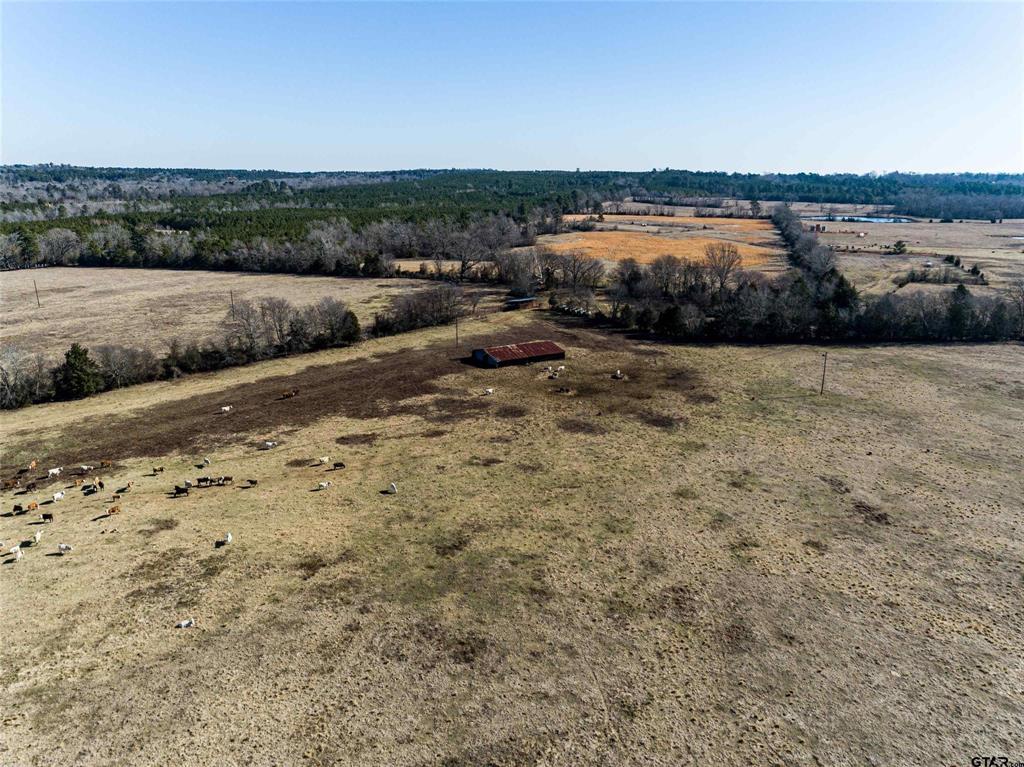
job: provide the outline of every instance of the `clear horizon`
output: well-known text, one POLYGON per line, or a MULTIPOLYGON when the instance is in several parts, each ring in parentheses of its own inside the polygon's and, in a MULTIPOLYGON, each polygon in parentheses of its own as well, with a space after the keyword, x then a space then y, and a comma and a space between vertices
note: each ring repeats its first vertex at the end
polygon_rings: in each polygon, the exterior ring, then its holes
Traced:
POLYGON ((1024 173, 1024 4, 835 3, 599 4, 571 3, 162 3, 158 4, 6 3, 0 6, 2 30, 2 127, 0 163, 124 167, 267 169, 291 172, 472 168, 647 171, 654 167, 735 173, 1024 173))

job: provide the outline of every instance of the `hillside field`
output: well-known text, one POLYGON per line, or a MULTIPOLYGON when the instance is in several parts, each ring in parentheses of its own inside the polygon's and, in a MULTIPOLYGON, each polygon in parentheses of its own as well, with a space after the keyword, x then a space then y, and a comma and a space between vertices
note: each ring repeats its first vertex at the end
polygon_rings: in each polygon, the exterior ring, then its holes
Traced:
POLYGON ((975 755, 1020 756, 1024 663, 1021 517, 1024 512, 1024 349, 1018 345, 830 348, 826 393, 820 396, 820 349, 658 345, 555 321, 533 310, 466 320, 458 350, 450 328, 435 328, 333 350, 8 412, 0 422, 4 479, 35 458, 41 470, 64 465, 65 475, 31 493, 3 491, 0 536, 5 548, 42 530, 42 541, 0 565, 4 637, 0 650, 4 704, 0 762, 21 765, 405 765, 968 764, 975 755), (495 370, 474 369, 461 359, 474 345, 550 337, 567 348, 566 374, 554 381, 537 365, 495 370), (109 460, 103 493, 84 497, 71 480, 74 466, 109 460), (61 488, 67 498, 41 508, 56 515, 52 524, 12 512, 13 504, 45 499, 61 488), (170 498, 172 485, 204 475, 232 475, 234 483, 170 498), (113 492, 130 482, 115 516, 106 515, 113 492), (320 456, 346 464, 334 472, 317 463, 320 456), (75 549, 58 557, 59 541, 75 549), (230 530, 231 545, 214 546, 230 530))
POLYGON ((88 346, 116 344, 145 348, 163 355, 172 339, 201 343, 216 336, 233 300, 281 297, 300 307, 329 296, 347 303, 364 325, 371 323, 375 312, 385 310, 394 296, 426 286, 423 280, 348 278, 272 274, 144 269, 56 267, 52 268, 0 272, 0 345, 14 345, 29 353, 40 352, 55 360, 75 341, 88 346), (38 286, 41 307, 37 307, 33 280, 38 286))

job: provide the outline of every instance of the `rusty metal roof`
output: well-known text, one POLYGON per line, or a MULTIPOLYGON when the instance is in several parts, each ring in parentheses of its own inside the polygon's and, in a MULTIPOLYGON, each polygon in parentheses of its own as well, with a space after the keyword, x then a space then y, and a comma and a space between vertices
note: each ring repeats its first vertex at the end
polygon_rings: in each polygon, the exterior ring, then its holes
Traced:
POLYGON ((552 341, 546 340, 537 340, 515 344, 501 346, 485 347, 483 351, 488 355, 499 361, 520 360, 538 356, 544 356, 556 354, 564 354, 564 350, 552 341))

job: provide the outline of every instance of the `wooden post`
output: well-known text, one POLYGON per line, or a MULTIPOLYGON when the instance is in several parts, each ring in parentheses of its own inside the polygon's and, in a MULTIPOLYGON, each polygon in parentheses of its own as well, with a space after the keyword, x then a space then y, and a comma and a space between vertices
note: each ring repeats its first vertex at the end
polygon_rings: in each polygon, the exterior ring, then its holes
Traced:
POLYGON ((235 317, 235 307, 233 297, 233 290, 229 290, 230 301, 231 309, 231 315, 234 320, 235 317))
POLYGON ((455 320, 455 339, 456 351, 459 347, 459 329, 458 322, 459 318, 457 313, 456 315, 455 320))
POLYGON ((819 394, 822 395, 824 391, 826 372, 828 352, 826 351, 823 356, 823 366, 821 384, 820 390, 819 394))
POLYGON ((37 308, 41 308, 41 304, 39 296, 38 288, 35 279, 33 279, 33 283, 35 291, 35 295, 37 300, 37 308))

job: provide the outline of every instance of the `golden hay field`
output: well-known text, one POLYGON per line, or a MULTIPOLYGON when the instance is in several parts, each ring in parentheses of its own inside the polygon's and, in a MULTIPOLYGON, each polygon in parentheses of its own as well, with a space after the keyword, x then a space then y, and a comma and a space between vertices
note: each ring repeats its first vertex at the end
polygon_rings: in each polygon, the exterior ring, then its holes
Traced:
MULTIPOLYGON (((704 257, 704 250, 707 245, 722 242, 724 238, 706 236, 666 237, 644 232, 626 231, 594 231, 574 233, 550 238, 540 238, 539 242, 557 252, 579 250, 593 258, 615 262, 630 258, 647 265, 660 256, 670 255, 693 261, 701 261, 704 257)), ((763 266, 780 260, 779 252, 772 248, 733 240, 726 240, 736 246, 742 258, 742 266, 746 268, 763 266)))
MULTIPOLYGON (((748 232, 761 232, 774 233, 774 228, 769 221, 760 219, 721 217, 672 216, 615 214, 604 214, 603 224, 626 225, 635 223, 692 229, 710 228, 721 231, 748 232)), ((578 214, 565 215, 565 220, 570 222, 591 219, 592 215, 578 214)))
POLYGON ((1015 345, 830 348, 828 387, 821 397, 819 349, 661 346, 554 321, 544 312, 516 312, 467 320, 463 347, 549 337, 567 348, 566 373, 553 382, 538 365, 485 371, 461 363, 449 328, 433 328, 364 344, 25 409, 0 421, 5 479, 34 456, 45 467, 112 460, 103 494, 86 497, 66 476, 24 496, 3 490, 0 536, 7 547, 42 530, 42 541, 0 565, 2 604, 0 763, 14 765, 267 765, 437 767, 596 765, 859 765, 968 764, 972 755, 1019 753, 1024 649, 1020 520, 1024 483, 1024 350, 1015 345), (49 524, 10 508, 66 488, 49 524), (201 474, 234 476, 234 484, 168 497, 172 485, 201 474), (131 481, 116 516, 105 515, 113 491, 131 481), (324 470, 318 456, 347 462, 344 470, 324 470), (260 439, 281 440, 276 450, 257 450, 260 439), (214 548, 228 530, 234 542, 214 548))

